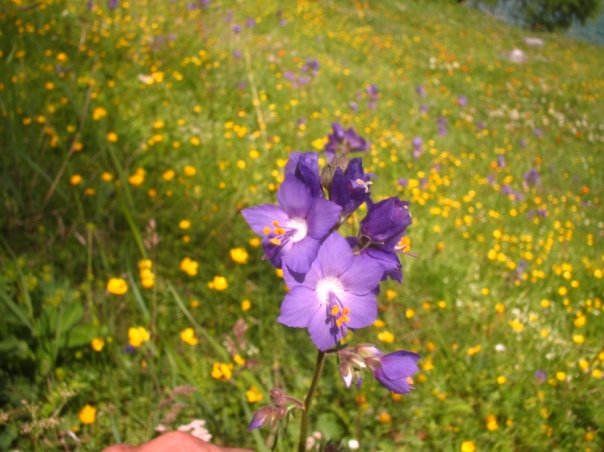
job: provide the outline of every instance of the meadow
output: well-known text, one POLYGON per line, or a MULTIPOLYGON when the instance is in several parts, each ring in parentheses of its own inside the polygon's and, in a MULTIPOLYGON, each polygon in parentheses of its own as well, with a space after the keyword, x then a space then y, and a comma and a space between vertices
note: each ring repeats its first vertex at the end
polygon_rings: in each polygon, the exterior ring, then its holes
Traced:
MULTIPOLYGON (((275 437, 269 429, 246 430, 254 411, 269 403, 272 387, 303 399, 311 380, 316 351, 305 330, 287 328, 276 321, 285 291, 281 273, 264 260, 260 240, 241 217, 242 208, 273 202, 291 151, 323 151, 334 122, 353 129, 371 144, 364 156, 365 171, 375 174, 371 190, 375 200, 395 194, 409 202, 414 223, 406 230, 411 249, 401 256, 404 284, 386 281, 379 294, 379 319, 370 327, 354 332, 354 342, 372 342, 387 352, 406 348, 421 355, 414 391, 400 397, 367 378, 360 387, 345 388, 335 360, 327 360, 310 418, 316 450, 362 450, 509 451, 548 450, 596 451, 604 449, 604 321, 603 317, 604 49, 555 34, 535 33, 506 25, 479 12, 448 1, 327 1, 133 0, 125 1, 11 0, 0 4, 0 450, 98 450, 117 442, 137 443, 202 419, 214 443, 268 450, 275 437)), ((292 450, 297 440, 298 417, 278 437, 277 450, 292 450)))

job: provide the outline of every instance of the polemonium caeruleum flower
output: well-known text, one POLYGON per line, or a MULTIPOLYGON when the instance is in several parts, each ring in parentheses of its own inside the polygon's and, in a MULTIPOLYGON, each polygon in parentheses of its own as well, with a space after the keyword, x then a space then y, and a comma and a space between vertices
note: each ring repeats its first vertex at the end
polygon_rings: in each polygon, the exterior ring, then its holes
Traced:
POLYGON ((380 266, 362 256, 354 255, 346 240, 334 231, 322 244, 315 259, 301 283, 286 271, 284 277, 290 290, 283 300, 278 321, 287 326, 299 328, 307 328, 311 338, 318 349, 322 351, 335 347, 344 336, 349 328, 356 329, 368 326, 374 322, 377 317, 377 305, 375 291, 383 272, 380 266))
POLYGON ((397 247, 407 228, 413 222, 408 207, 408 203, 397 198, 392 197, 372 205, 367 214, 360 224, 360 233, 358 238, 348 239, 357 254, 363 255, 371 259, 382 268, 384 278, 390 277, 401 283, 402 279, 402 270, 397 253, 397 247))
POLYGON ((332 133, 328 137, 328 141, 324 148, 328 163, 331 162, 337 154, 345 154, 349 152, 361 152, 369 150, 369 145, 365 139, 361 137, 351 128, 346 130, 337 122, 332 125, 332 133))
POLYGON ((417 361, 421 358, 418 354, 408 351, 403 350, 379 356, 376 363, 371 363, 366 360, 368 367, 372 370, 373 374, 377 381, 391 391, 396 393, 403 394, 410 392, 413 388, 413 383, 412 376, 419 371, 417 361))
POLYGON ((342 215, 347 215, 353 212, 364 202, 370 202, 370 175, 364 173, 361 158, 355 158, 350 160, 345 171, 338 167, 333 176, 332 182, 329 188, 330 200, 331 200, 342 207, 342 215))
POLYGON ((318 196, 313 196, 311 189, 294 175, 290 174, 286 177, 277 194, 278 205, 266 204, 245 209, 241 212, 253 231, 263 237, 262 242, 265 255, 275 267, 287 267, 296 274, 303 274, 307 272, 316 255, 322 240, 329 234, 340 218, 341 207, 334 203, 318 196))
POLYGON ((314 152, 291 152, 284 171, 285 177, 289 175, 293 175, 299 180, 303 182, 310 190, 313 197, 325 197, 321 185, 321 179, 319 171, 318 154, 314 152))

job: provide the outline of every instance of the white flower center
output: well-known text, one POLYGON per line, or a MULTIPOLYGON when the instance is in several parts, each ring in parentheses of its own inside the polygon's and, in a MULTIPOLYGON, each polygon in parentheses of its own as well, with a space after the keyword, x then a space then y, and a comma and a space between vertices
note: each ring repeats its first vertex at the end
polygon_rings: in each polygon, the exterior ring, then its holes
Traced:
POLYGON ((295 231, 291 237, 292 242, 296 243, 302 240, 307 236, 308 228, 307 224, 305 219, 301 218, 292 218, 287 222, 287 226, 295 231))
POLYGON ((322 306, 327 306, 329 302, 329 294, 332 293, 339 299, 343 298, 344 289, 342 284, 338 278, 332 276, 328 276, 319 280, 317 284, 316 289, 317 297, 322 306))

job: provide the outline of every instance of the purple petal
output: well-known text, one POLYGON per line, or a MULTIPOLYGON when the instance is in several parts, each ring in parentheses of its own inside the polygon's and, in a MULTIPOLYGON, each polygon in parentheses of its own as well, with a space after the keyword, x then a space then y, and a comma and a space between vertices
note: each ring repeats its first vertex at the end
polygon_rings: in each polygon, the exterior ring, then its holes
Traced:
POLYGON ((320 241, 308 236, 305 239, 293 244, 291 250, 283 256, 283 262, 295 273, 302 274, 307 273, 316 256, 320 245, 320 241))
POLYGON ((277 220, 279 223, 284 224, 289 219, 286 213, 278 206, 270 204, 264 204, 259 206, 243 209, 242 214, 244 218, 254 232, 260 235, 264 235, 263 229, 266 227, 273 228, 273 221, 277 220))
POLYGON ((382 370, 385 377, 391 380, 410 377, 418 371, 417 361, 421 358, 418 354, 408 351, 401 350, 401 351, 394 352, 383 356, 381 359, 382 370))
POLYGON ((303 328, 307 327, 311 318, 317 311, 321 311, 319 302, 316 297, 315 292, 305 286, 299 285, 293 288, 285 297, 281 305, 280 314, 277 320, 278 322, 290 327, 303 328))
POLYGON ((349 316, 350 320, 346 325, 350 328, 356 329, 366 327, 372 324, 377 318, 378 309, 375 294, 371 293, 363 295, 357 295, 350 293, 346 293, 342 300, 343 305, 348 307, 350 310, 349 316))
POLYGON ((279 204, 286 213, 292 218, 306 218, 307 215, 313 204, 314 199, 311 194, 309 188, 295 177, 290 175, 285 178, 285 180, 280 187, 277 194, 279 204))
POLYGON ((346 240, 336 232, 335 232, 328 236, 321 246, 318 253, 317 258, 320 264, 322 276, 339 276, 346 271, 352 262, 353 256, 352 251, 346 240))
POLYGON ((324 351, 334 347, 344 335, 346 329, 338 329, 332 328, 331 323, 328 321, 326 312, 324 307, 320 307, 317 311, 315 311, 308 324, 308 331, 313 342, 319 350, 324 351))
POLYGON ((309 213, 307 218, 308 228, 308 233, 313 237, 320 240, 324 238, 336 224, 340 217, 341 207, 330 201, 318 197, 315 202, 309 213))
POLYGON ((383 268, 372 259, 363 255, 351 257, 351 263, 347 269, 339 277, 343 284, 346 291, 358 294, 365 294, 375 289, 382 277, 383 273, 383 268))

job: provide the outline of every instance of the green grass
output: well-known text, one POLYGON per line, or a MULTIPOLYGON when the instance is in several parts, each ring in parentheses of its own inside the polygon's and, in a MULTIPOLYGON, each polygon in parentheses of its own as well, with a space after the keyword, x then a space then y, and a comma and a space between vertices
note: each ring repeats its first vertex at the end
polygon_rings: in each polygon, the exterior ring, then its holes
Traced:
MULTIPOLYGON (((306 331, 288 329, 275 323, 285 286, 250 240, 254 237, 238 212, 244 207, 273 201, 290 150, 319 150, 334 121, 353 127, 373 144, 363 163, 375 175, 374 198, 397 195, 410 202, 414 223, 408 231, 414 256, 402 256, 405 284, 386 283, 380 292, 380 324, 355 333, 354 342, 369 341, 388 351, 407 348, 423 355, 415 391, 398 400, 367 377, 361 388, 345 389, 333 358, 328 360, 311 415, 311 429, 346 450, 348 439, 358 439, 362 450, 458 450, 472 441, 478 450, 601 450, 604 363, 602 297, 604 219, 602 213, 604 50, 554 34, 538 34, 545 46, 532 48, 523 42, 528 33, 451 2, 246 2, 212 1, 208 8, 187 9, 187 2, 130 1, 111 11, 102 1, 90 12, 84 2, 48 0, 30 6, 15 0, 0 5, 0 387, 0 449, 50 450, 55 449, 96 450, 119 441, 137 443, 153 437, 160 422, 173 429, 194 419, 205 419, 214 442, 262 449, 271 432, 245 430, 253 411, 269 402, 269 389, 277 386, 302 399, 310 383, 315 352, 306 331), (318 60, 319 72, 301 87, 289 81, 288 71, 298 77, 307 59, 318 60), (128 329, 139 325, 150 331, 150 340, 134 350, 128 348, 128 329), (152 259, 153 288, 144 288, 138 266, 140 259, 152 259), (124 277, 130 290, 122 296, 106 292, 111 277, 124 277), (223 382, 211 376, 214 363, 233 364, 232 377, 223 382), (84 426, 77 416, 86 403, 97 408, 95 423, 84 426), (230 249, 244 247, 250 258, 243 266, 230 259, 230 249), (197 275, 189 276, 179 268, 185 256, 199 263, 197 275), (191 326, 200 342, 194 346, 182 342, 178 333, 191 326), (505 56, 516 47, 526 52, 526 63, 513 64, 505 56), (534 167, 541 179, 535 188, 523 184, 523 175, 534 167), (229 287, 220 292, 207 286, 216 275, 226 277, 229 287), (380 89, 377 104, 372 109, 365 89, 373 83, 380 89), (254 387, 265 396, 262 402, 248 403, 245 392, 254 387), (424 153, 416 159, 412 156, 414 137, 422 137, 424 153), (437 118, 446 118, 447 135, 438 135, 437 118), (96 337, 106 344, 99 353, 90 346, 96 337), (418 85, 425 87, 426 98, 415 93, 418 85), (468 97, 465 108, 458 104, 459 95, 468 97), (504 195, 506 185, 519 196, 504 195), (144 179, 131 177, 144 168, 144 179)), ((282 451, 294 447, 298 418, 278 442, 282 451)))

